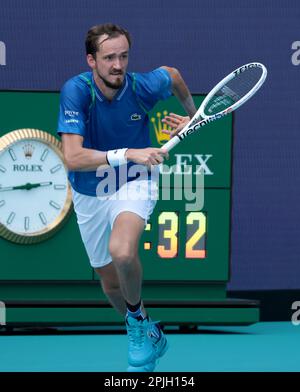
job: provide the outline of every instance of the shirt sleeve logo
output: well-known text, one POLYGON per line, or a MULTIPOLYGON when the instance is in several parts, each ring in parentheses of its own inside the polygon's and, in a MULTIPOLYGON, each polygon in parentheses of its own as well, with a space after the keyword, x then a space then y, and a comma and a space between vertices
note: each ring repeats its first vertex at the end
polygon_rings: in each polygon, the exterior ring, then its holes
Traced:
POLYGON ((79 119, 74 118, 79 116, 79 112, 71 110, 64 110, 64 113, 65 117, 66 117, 64 122, 67 124, 71 123, 75 123, 75 124, 79 123, 79 119))
POLYGON ((79 112, 74 111, 70 110, 65 110, 64 112, 65 116, 74 117, 79 115, 79 112))

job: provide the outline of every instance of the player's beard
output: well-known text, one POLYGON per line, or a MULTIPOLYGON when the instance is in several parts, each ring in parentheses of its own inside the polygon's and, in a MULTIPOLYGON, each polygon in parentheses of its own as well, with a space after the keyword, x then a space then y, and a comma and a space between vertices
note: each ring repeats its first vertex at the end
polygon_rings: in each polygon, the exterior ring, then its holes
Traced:
POLYGON ((123 73, 113 74, 111 75, 117 75, 121 76, 121 78, 118 78, 116 82, 112 83, 108 81, 108 80, 101 76, 97 69, 96 73, 97 72, 98 77, 102 80, 106 87, 113 89, 118 89, 122 86, 123 82, 123 78, 122 78, 123 73))

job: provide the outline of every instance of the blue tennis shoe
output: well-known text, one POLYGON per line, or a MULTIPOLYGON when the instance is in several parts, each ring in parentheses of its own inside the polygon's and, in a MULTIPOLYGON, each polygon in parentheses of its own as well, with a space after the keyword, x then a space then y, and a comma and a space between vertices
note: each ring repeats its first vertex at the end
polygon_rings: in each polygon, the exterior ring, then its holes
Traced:
POLYGON ((128 339, 128 362, 130 366, 138 367, 143 366, 151 362, 156 359, 156 351, 149 335, 150 326, 150 322, 147 318, 143 319, 139 319, 128 316, 126 318, 126 324, 128 339))
MULTIPOLYGON (((147 327, 147 335, 150 340, 152 344, 152 349, 154 350, 155 356, 152 360, 142 365, 134 366, 129 361, 129 365, 127 369, 128 372, 153 372, 158 363, 158 359, 163 356, 166 352, 168 348, 168 343, 166 338, 158 322, 147 321, 148 322, 147 327)), ((128 361, 130 356, 128 355, 128 361)), ((130 337, 129 340, 130 342, 130 337)))

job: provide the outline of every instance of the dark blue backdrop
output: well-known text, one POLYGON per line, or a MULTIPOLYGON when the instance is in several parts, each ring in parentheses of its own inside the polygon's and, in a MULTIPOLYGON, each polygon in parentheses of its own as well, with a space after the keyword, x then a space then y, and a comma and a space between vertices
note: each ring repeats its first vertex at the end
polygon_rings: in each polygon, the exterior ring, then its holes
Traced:
POLYGON ((144 1, 122 0, 42 0, 2 0, 0 4, 0 41, 4 42, 6 49, 6 65, 0 65, 0 89, 59 89, 65 80, 71 76, 86 69, 84 49, 84 39, 87 29, 92 25, 111 21, 124 26, 131 32, 134 39, 129 70, 146 71, 161 65, 175 66, 180 70, 192 92, 208 92, 215 82, 237 66, 252 61, 259 61, 265 63, 269 71, 268 79, 263 89, 256 98, 236 113, 235 121, 235 148, 233 186, 232 271, 230 289, 300 289, 300 200, 300 169, 300 67, 292 63, 292 43, 300 40, 300 0, 212 0, 208 1, 192 0, 148 0, 144 1))

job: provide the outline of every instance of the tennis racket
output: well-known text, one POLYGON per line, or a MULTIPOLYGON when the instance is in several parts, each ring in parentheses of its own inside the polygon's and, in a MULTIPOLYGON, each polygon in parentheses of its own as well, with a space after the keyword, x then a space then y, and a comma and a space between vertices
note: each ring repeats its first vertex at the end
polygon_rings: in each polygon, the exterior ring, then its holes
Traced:
POLYGON ((169 151, 175 147, 180 142, 191 134, 200 130, 205 126, 216 120, 220 119, 235 110, 249 100, 259 89, 265 81, 267 74, 267 69, 262 63, 252 62, 238 68, 224 78, 210 91, 193 117, 184 127, 182 130, 162 146, 163 149, 169 151))

